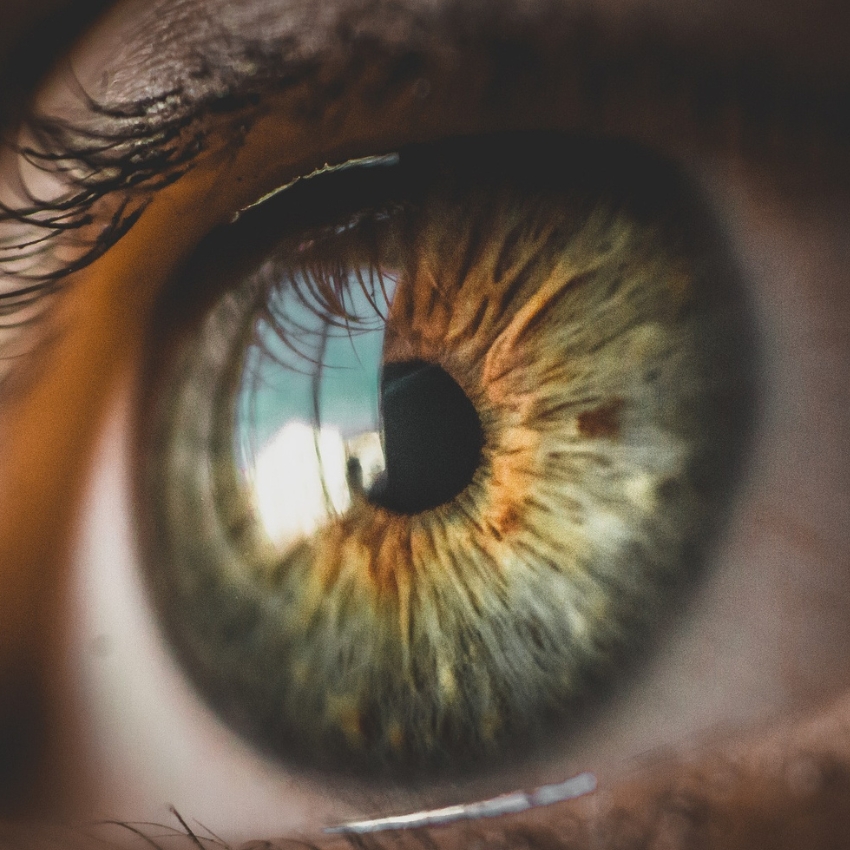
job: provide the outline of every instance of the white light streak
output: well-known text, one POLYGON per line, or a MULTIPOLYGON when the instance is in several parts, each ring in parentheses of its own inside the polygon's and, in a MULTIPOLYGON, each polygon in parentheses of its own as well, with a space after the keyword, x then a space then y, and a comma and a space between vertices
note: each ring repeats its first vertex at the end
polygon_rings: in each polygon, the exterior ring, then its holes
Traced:
POLYGON ((269 538, 280 547, 285 548, 311 535, 328 522, 333 513, 343 514, 350 506, 350 494, 346 479, 346 459, 344 442, 338 430, 325 427, 316 432, 309 424, 295 421, 286 425, 259 454, 254 472, 253 483, 259 516, 269 538))
POLYGON ((519 791, 477 802, 446 807, 405 815, 351 822, 338 826, 325 828, 324 833, 337 834, 355 833, 360 834, 391 830, 412 829, 444 825, 463 820, 473 820, 517 813, 581 797, 596 790, 596 776, 586 771, 560 783, 541 786, 530 792, 519 791))

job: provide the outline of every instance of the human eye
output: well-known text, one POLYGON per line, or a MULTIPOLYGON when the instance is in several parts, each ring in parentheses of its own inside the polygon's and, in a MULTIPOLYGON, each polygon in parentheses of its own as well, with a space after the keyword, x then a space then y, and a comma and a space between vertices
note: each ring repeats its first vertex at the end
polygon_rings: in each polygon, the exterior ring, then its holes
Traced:
MULTIPOLYGON (((58 796, 77 819, 166 820, 168 803, 232 841, 295 830, 312 834, 326 823, 529 787, 589 769, 601 779, 609 812, 579 828, 578 811, 541 813, 497 827, 503 842, 570 842, 578 829, 598 830, 597 841, 650 840, 653 831, 704 829, 706 840, 738 813, 741 787, 758 793, 765 817, 779 823, 775 807, 787 799, 816 812, 813 788, 834 794, 838 757, 824 719, 787 735, 788 753, 753 736, 763 725, 782 735, 781 717, 817 708, 846 685, 842 522, 846 485, 842 404, 847 354, 840 331, 847 298, 840 269, 843 147, 830 119, 829 91, 812 109, 810 128, 794 149, 783 138, 796 104, 767 69, 751 77, 733 65, 725 93, 709 48, 690 62, 661 43, 618 38, 603 19, 580 22, 555 5, 533 12, 396 5, 391 24, 353 7, 330 7, 334 29, 308 6, 292 8, 287 32, 281 10, 247 2, 231 8, 165 3, 155 9, 172 28, 151 37, 152 18, 137 6, 120 19, 122 56, 135 73, 116 71, 107 81, 131 104, 179 103, 172 92, 144 100, 150 68, 172 68, 159 80, 173 83, 189 40, 195 101, 208 99, 197 124, 194 107, 176 136, 175 157, 150 174, 157 194, 126 234, 69 282, 44 325, 64 331, 45 349, 25 393, 9 401, 4 423, 5 561, 25 576, 47 567, 64 584, 66 604, 52 609, 65 625, 44 628, 51 742, 45 761, 58 796), (523 769, 410 791, 383 788, 380 799, 289 771, 242 744, 196 697, 162 645, 140 592, 131 517, 137 509, 126 476, 141 367, 160 332, 154 307, 163 292, 179 293, 179 269, 204 236, 269 190, 318 168, 458 136, 476 137, 485 147, 500 131, 539 131, 633 139, 684 167, 714 209, 752 302, 764 353, 758 380, 765 399, 732 519, 687 610, 671 623, 640 678, 603 710, 567 750, 523 769), (707 767, 674 771, 687 750, 700 752, 707 767), (228 53, 253 25, 262 31, 246 52, 228 53), (190 161, 179 157, 197 127, 205 131, 190 161), (720 739, 714 764, 696 742, 713 735, 720 739), (262 77, 275 54, 299 59, 262 77), (693 72, 671 87, 669 62, 693 72), (626 816, 622 802, 631 795, 644 803, 626 816), (263 86, 241 88, 240 69, 263 86), (640 766, 646 750, 656 759, 652 769, 640 766), (724 775, 734 792, 715 788, 724 775), (84 511, 75 532, 73 510, 84 511), (757 118, 765 101, 774 111, 757 118), (96 436, 105 435, 94 460, 96 436)), ((432 840, 465 840, 445 831, 432 840)))

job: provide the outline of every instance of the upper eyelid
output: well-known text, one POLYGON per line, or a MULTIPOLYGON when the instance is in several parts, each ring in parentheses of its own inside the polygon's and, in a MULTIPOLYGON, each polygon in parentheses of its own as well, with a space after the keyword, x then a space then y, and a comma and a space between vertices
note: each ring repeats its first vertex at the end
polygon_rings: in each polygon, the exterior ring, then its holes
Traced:
MULTIPOLYGON (((830 148, 845 150, 850 131, 840 107, 850 100, 850 86, 840 78, 825 87, 820 79, 791 79, 777 64, 755 63, 727 54, 720 63, 684 45, 668 45, 645 33, 618 43, 592 15, 564 21, 553 42, 550 8, 541 3, 539 21, 528 15, 509 27, 510 9, 501 8, 476 29, 472 42, 450 2, 441 2, 420 14, 402 4, 403 39, 396 20, 382 43, 376 22, 354 2, 315 41, 312 52, 295 40, 283 51, 280 43, 232 34, 211 46, 207 54, 193 43, 192 67, 179 65, 179 50, 170 71, 192 72, 182 82, 156 86, 142 65, 134 70, 135 86, 147 94, 133 99, 99 100, 79 87, 81 118, 69 119, 34 113, 26 118, 17 153, 33 167, 58 176, 63 191, 49 202, 30 197, 0 205, 0 291, 0 323, 12 325, 43 296, 52 294, 66 277, 92 263, 131 227, 153 195, 191 168, 213 133, 226 124, 225 145, 247 133, 265 95, 298 88, 303 120, 314 120, 346 95, 367 59, 380 71, 368 83, 371 98, 387 97, 427 76, 454 51, 475 52, 485 71, 479 84, 482 98, 506 97, 508 88, 551 75, 572 80, 574 124, 603 130, 612 125, 610 113, 621 101, 654 99, 678 105, 694 135, 718 144, 751 146, 782 159, 789 128, 794 131, 798 167, 801 137, 831 140, 830 148), (69 236, 78 244, 73 258, 55 249, 68 244, 69 236), (550 68, 555 52, 562 67, 550 68)), ((168 64, 154 67, 161 79, 167 79, 168 64)), ((195 9, 191 2, 170 6, 195 9)))

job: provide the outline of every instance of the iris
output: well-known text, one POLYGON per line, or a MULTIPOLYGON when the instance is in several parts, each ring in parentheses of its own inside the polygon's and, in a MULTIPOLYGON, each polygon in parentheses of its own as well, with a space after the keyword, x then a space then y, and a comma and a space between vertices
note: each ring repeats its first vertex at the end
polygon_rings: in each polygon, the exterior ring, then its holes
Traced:
POLYGON ((394 158, 324 172, 281 191, 206 241, 178 284, 215 293, 207 313, 151 364, 139 466, 149 583, 166 631, 188 674, 226 720, 270 754, 318 769, 357 769, 392 776, 434 770, 461 770, 558 731, 567 736, 580 715, 642 651, 671 606, 695 578, 730 501, 744 449, 753 396, 753 354, 746 305, 714 227, 687 184, 668 164, 628 144, 534 134, 465 139, 403 150, 394 158))

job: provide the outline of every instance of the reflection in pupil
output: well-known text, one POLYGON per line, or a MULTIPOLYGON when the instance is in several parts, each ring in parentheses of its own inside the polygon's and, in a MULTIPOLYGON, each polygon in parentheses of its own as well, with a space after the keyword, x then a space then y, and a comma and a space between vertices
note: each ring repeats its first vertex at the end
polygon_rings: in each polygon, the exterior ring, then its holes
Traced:
POLYGON ((381 386, 381 401, 386 469, 376 480, 368 494, 371 501, 390 510, 411 514, 427 510, 449 501, 467 486, 479 464, 483 439, 480 421, 472 403, 452 377, 439 366, 421 361, 388 364, 384 367, 381 386))

